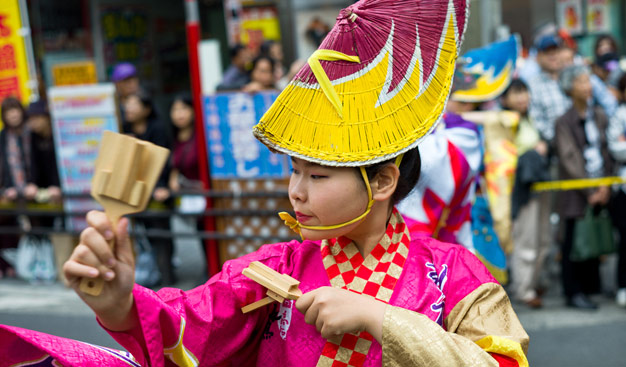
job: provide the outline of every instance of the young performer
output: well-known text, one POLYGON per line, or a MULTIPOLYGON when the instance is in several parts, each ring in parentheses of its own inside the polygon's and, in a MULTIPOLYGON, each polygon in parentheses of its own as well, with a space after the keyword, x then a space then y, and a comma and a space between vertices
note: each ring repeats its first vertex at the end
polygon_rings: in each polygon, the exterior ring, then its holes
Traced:
POLYGON ((82 233, 81 242, 64 268, 77 290, 81 278, 102 276, 107 280, 101 296, 93 297, 77 292, 96 314, 101 325, 144 366, 450 366, 454 365, 525 366, 528 338, 513 311, 506 294, 476 257, 462 247, 423 237, 412 237, 394 205, 409 192, 419 177, 420 155, 416 144, 434 127, 444 108, 467 13, 467 1, 378 1, 360 1, 341 12, 335 28, 258 124, 253 133, 271 149, 290 155, 294 167, 288 191, 297 218, 284 213, 280 217, 305 240, 263 246, 258 252, 225 263, 222 271, 202 286, 187 292, 170 288, 155 292, 133 284, 133 260, 124 219, 113 229, 103 213, 93 211, 87 216, 90 227, 82 233), (240 308, 266 296, 264 288, 241 274, 251 261, 257 261, 299 280, 303 295, 299 300, 270 305, 243 315, 240 308), (115 252, 109 249, 106 240, 116 238, 115 252))

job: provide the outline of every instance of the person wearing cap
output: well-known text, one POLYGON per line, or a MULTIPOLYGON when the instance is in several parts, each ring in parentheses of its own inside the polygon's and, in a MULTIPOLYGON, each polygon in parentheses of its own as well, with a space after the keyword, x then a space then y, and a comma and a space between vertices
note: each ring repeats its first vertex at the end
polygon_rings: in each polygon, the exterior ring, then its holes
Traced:
POLYGON ((560 51, 563 46, 560 37, 555 34, 547 34, 537 40, 535 46, 537 50, 537 62, 541 69, 540 73, 526 80, 530 91, 531 100, 529 110, 529 114, 540 134, 542 139, 551 143, 554 137, 554 125, 557 118, 558 118, 570 108, 571 102, 567 96, 563 93, 557 82, 559 74, 563 67, 562 56, 561 58, 560 51))
POLYGON ((140 83, 136 67, 131 62, 122 62, 115 65, 111 74, 111 80, 115 85, 117 93, 121 103, 123 103, 128 96, 134 93, 138 93, 140 89, 140 83))
POLYGON ((157 292, 134 285, 132 255, 124 218, 115 229, 101 211, 88 214, 89 227, 81 234, 81 242, 63 269, 79 295, 95 312, 101 325, 143 365, 211 366, 218 365, 255 366, 528 366, 525 355, 528 339, 504 291, 475 256, 464 247, 412 235, 394 205, 414 187, 420 172, 419 142, 437 126, 448 96, 469 7, 467 0, 442 1, 428 0, 406 1, 362 0, 341 11, 329 36, 255 126, 253 134, 271 149, 290 156, 293 167, 288 193, 296 215, 279 214, 286 224, 301 236, 302 240, 266 245, 253 254, 225 263, 222 271, 205 284, 191 291, 164 289, 157 292), (244 315, 240 308, 265 297, 267 290, 241 273, 253 260, 299 280, 300 299, 268 304, 244 315), (77 285, 82 277, 95 278, 101 274, 106 280, 102 293, 95 298, 82 293, 77 285), (116 236, 115 255, 105 241, 116 236))

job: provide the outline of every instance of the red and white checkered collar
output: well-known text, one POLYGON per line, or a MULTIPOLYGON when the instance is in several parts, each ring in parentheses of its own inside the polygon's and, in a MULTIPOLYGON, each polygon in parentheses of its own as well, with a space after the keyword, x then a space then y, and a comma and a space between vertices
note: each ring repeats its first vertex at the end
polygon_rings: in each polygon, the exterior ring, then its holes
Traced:
MULTIPOLYGON (((410 235, 402 217, 398 211, 394 208, 385 233, 380 241, 367 257, 363 258, 355 244, 349 239, 345 237, 322 241, 321 250, 324 265, 332 286, 349 290, 353 292, 373 297, 382 302, 388 303, 396 283, 400 276, 409 251, 410 235)), ((327 341, 317 366, 362 366, 368 353, 373 338, 368 332, 362 332, 358 334, 345 334, 327 341)))

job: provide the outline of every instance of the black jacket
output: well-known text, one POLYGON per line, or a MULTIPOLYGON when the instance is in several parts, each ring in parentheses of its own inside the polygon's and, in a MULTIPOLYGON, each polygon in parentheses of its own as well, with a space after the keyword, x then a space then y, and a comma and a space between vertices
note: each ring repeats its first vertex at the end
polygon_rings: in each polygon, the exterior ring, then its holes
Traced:
MULTIPOLYGON (((133 133, 130 124, 126 124, 123 129, 124 133, 145 141, 147 141, 157 145, 171 150, 172 144, 172 136, 171 132, 159 119, 154 118, 148 120, 146 131, 143 133, 138 135, 133 133)), ((168 182, 171 169, 170 160, 168 160, 156 184, 156 187, 161 187, 168 188, 168 182)))
POLYGON ((550 174, 548 161, 547 157, 541 156, 536 150, 531 149, 519 157, 516 170, 515 181, 512 196, 512 203, 511 214, 513 219, 517 217, 520 209, 529 202, 531 195, 530 189, 532 184, 536 182, 546 181, 550 181, 550 174))

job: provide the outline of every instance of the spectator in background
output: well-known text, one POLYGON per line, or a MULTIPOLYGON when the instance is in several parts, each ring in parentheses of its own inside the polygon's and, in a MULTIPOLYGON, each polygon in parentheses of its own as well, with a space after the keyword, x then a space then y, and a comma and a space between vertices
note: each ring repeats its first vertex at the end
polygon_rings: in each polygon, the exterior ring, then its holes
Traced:
POLYGON ((325 23, 318 17, 314 17, 309 24, 306 30, 305 36, 310 40, 316 48, 319 47, 326 36, 330 32, 330 27, 325 23))
POLYGON ((515 140, 518 156, 518 160, 512 197, 512 229, 513 251, 511 255, 511 282, 510 289, 513 298, 525 303, 532 308, 538 308, 542 306, 542 301, 539 281, 542 268, 550 247, 551 242, 550 219, 550 198, 549 193, 531 193, 530 188, 533 183, 550 180, 548 161, 547 157, 548 149, 547 143, 541 139, 539 133, 528 115, 528 107, 530 98, 527 85, 521 79, 514 79, 501 98, 502 109, 519 112, 520 116, 515 140))
POLYGON ((230 49, 230 55, 231 63, 224 73, 222 81, 217 87, 218 91, 238 90, 240 89, 250 82, 250 77, 246 69, 251 59, 251 52, 243 44, 237 44, 230 49))
MULTIPOLYGON (((620 238, 618 248, 617 281, 618 289, 616 296, 616 303, 622 307, 626 307, 626 186, 622 185, 616 192, 614 196, 611 200, 610 208, 615 227, 618 229, 620 238)), ((620 79, 618 85, 619 86, 620 104, 614 116, 610 121, 607 131, 607 137, 609 150, 613 158, 617 161, 618 167, 617 173, 622 177, 626 179, 626 73, 620 79)))
MULTIPOLYGON (((612 116, 615 112, 618 105, 615 92, 612 87, 603 80, 604 76, 600 76, 595 73, 592 73, 590 78, 592 89, 593 102, 603 108, 607 116, 612 116)), ((585 61, 577 53, 577 46, 574 40, 570 38, 569 40, 561 50, 560 56, 563 68, 573 65, 585 65, 585 61)), ((594 69, 598 69, 600 75, 604 72, 600 72, 605 67, 604 63, 600 63, 601 65, 594 68, 594 69)), ((611 68, 615 66, 612 64, 611 68)))
POLYGON ((529 117, 533 121, 543 140, 548 142, 552 142, 554 135, 554 126, 556 119, 564 114, 571 107, 571 101, 562 91, 557 80, 560 72, 563 66, 563 62, 561 53, 562 47, 562 40, 557 35, 551 34, 540 37, 535 45, 537 52, 537 62, 542 72, 527 80, 530 93, 529 117))
POLYGON ((541 38, 549 34, 555 34, 559 31, 554 23, 550 22, 542 25, 535 30, 532 37, 531 46, 528 51, 528 56, 524 59, 518 60, 516 72, 521 80, 528 84, 529 80, 533 78, 540 73, 541 69, 538 64, 536 59, 538 50, 536 48, 541 38))
POLYGON ((275 63, 273 59, 267 56, 259 56, 253 60, 250 75, 250 82, 243 87, 242 91, 250 93, 260 92, 259 91, 276 89, 275 84, 275 76, 274 71, 275 67, 275 63))
POLYGON ((52 128, 48 107, 44 101, 40 100, 30 104, 27 111, 27 126, 32 133, 32 139, 31 143, 32 151, 31 177, 33 182, 38 188, 45 189, 45 198, 53 202, 59 202, 61 198, 60 182, 58 172, 52 128))
POLYGON ((127 62, 123 62, 116 65, 113 69, 111 76, 111 80, 115 85, 119 100, 122 106, 129 95, 140 92, 140 83, 136 67, 131 63, 127 62))
POLYGON ((618 49, 616 40, 609 34, 602 34, 604 35, 599 35, 596 41, 594 48, 594 58, 598 58, 598 57, 608 53, 617 53, 618 49))
POLYGON ((622 71, 619 65, 619 49, 616 41, 614 37, 608 34, 604 34, 597 37, 594 49, 594 60, 599 60, 604 57, 606 59, 606 54, 615 55, 608 58, 618 61, 610 66, 608 67, 611 69, 608 76, 605 81, 608 85, 617 90, 620 77, 621 77, 622 71))
MULTIPOLYGON (((203 184, 200 176, 198 150, 195 132, 195 116, 193 107, 192 96, 188 93, 181 93, 176 96, 171 104, 170 113, 170 117, 174 134, 174 142, 171 157, 171 172, 169 178, 169 189, 175 194, 181 190, 203 190, 203 184)), ((199 207, 203 208, 207 205, 204 197, 193 196, 181 196, 178 208, 182 212, 190 206, 190 200, 195 208, 199 207), (197 205, 200 200, 201 204, 197 205)), ((191 217, 187 218, 179 218, 192 230, 202 231, 202 227, 200 217, 191 217)), ((200 245, 206 258, 206 249, 200 241, 200 245)))
MULTIPOLYGON (((124 105, 127 124, 124 128, 124 133, 169 149, 171 148, 171 137, 167 128, 157 117, 151 97, 144 92, 131 93, 127 98, 124 105)), ((171 238, 147 237, 155 253, 157 264, 161 273, 161 284, 168 285, 175 283, 175 279, 172 262, 173 247, 171 238)), ((170 173, 169 163, 164 169, 157 182, 153 195, 153 199, 169 207, 170 192, 168 188, 168 181, 170 173)), ((148 230, 153 229, 170 230, 169 218, 151 218, 138 220, 148 230)))
MULTIPOLYGON (((596 57, 595 61, 592 66, 593 75, 611 92, 615 100, 613 108, 617 108, 617 103, 618 91, 616 85, 612 84, 611 79, 619 78, 621 71, 619 67, 619 56, 615 53, 606 53, 596 57)), ((609 116, 613 116, 614 110, 610 111, 606 111, 609 116)))
POLYGON ((276 41, 270 40, 265 42, 261 45, 260 52, 260 56, 267 56, 274 60, 275 65, 274 68, 274 79, 277 83, 279 82, 284 83, 280 89, 284 88, 289 80, 285 81, 286 71, 283 61, 284 61, 284 55, 282 45, 276 41))
MULTIPOLYGON (((31 154, 31 136, 25 125, 26 116, 25 111, 20 101, 13 97, 8 97, 3 100, 0 108, 2 120, 4 126, 0 134, 0 182, 2 190, 2 200, 6 202, 15 202, 19 197, 34 198, 38 188, 33 184, 30 176, 31 154)), ((0 236, 0 249, 16 247, 20 236, 5 234, 0 236)), ((8 276, 15 277, 15 270, 0 256, 0 277, 8 276)), ((10 216, 2 216, 0 220, 0 225, 14 228, 18 226, 17 218, 10 216)))
POLYGON ((173 101, 170 111, 170 116, 174 133, 174 142, 171 157, 171 172, 169 178, 169 189, 175 192, 181 189, 201 189, 202 185, 200 181, 197 144, 195 136, 195 118, 192 99, 190 94, 184 93, 176 96, 173 101))
POLYGON ((125 116, 125 104, 126 100, 131 94, 140 92, 141 88, 136 67, 132 64, 128 62, 123 62, 116 65, 113 69, 111 76, 111 81, 115 84, 118 101, 118 105, 120 110, 121 123, 123 127, 127 124, 125 116))
MULTIPOLYGON (((608 124, 607 117, 600 108, 590 108, 592 92, 589 69, 585 66, 575 65, 564 69, 559 78, 559 82, 564 92, 572 98, 573 105, 556 122, 554 143, 559 160, 559 176, 561 180, 603 177, 612 175, 612 162, 609 155, 605 131, 608 124)), ((575 221, 583 217, 588 206, 599 207, 606 205, 610 197, 610 187, 603 186, 595 189, 562 191, 558 193, 557 209, 564 227, 564 238, 561 244, 561 275, 567 306, 585 309, 596 309, 597 305, 591 301, 588 295, 599 291, 600 284, 598 259, 575 262, 570 259, 574 238, 575 221)))
POLYGON ((0 147, 1 165, 0 170, 2 187, 4 190, 3 195, 3 199, 10 201, 15 201, 20 196, 30 199, 34 198, 37 191, 37 186, 32 182, 31 171, 31 135, 25 124, 26 120, 26 113, 20 101, 12 97, 8 97, 2 103, 1 111, 4 127, 0 134, 0 147))

